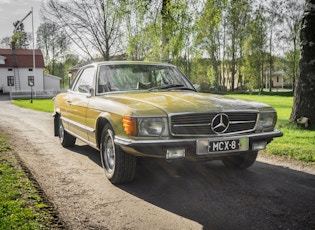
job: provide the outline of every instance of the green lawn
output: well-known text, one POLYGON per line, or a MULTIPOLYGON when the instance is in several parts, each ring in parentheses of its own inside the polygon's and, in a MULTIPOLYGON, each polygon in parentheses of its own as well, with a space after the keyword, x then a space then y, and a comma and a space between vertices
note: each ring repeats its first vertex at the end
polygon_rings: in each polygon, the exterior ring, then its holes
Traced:
POLYGON ((14 100, 13 103, 21 107, 28 108, 40 111, 47 112, 53 112, 53 103, 54 103, 52 99, 46 99, 38 100, 36 99, 32 101, 32 104, 30 100, 14 100))
POLYGON ((286 156, 290 158, 307 162, 315 162, 315 130, 306 130, 293 124, 289 122, 289 118, 291 113, 293 101, 293 96, 279 96, 257 95, 234 94, 229 96, 237 98, 251 100, 268 104, 275 108, 277 112, 278 116, 277 128, 283 132, 284 136, 280 138, 275 138, 273 142, 268 145, 267 152, 273 154, 277 155, 286 156))
MULTIPOLYGON (((268 145, 267 152, 273 154, 277 155, 286 156, 290 158, 307 162, 315 162, 315 131, 310 130, 306 130, 295 125, 289 122, 289 119, 291 112, 293 100, 293 97, 289 95, 282 96, 276 95, 259 95, 237 94, 231 94, 227 96, 243 99, 251 100, 268 104, 275 108, 277 111, 278 117, 277 128, 283 132, 284 136, 280 138, 275 138, 273 142, 268 145)), ((31 104, 29 100, 15 100, 14 104, 24 107, 38 110, 48 112, 53 112, 53 100, 35 100, 31 104)))

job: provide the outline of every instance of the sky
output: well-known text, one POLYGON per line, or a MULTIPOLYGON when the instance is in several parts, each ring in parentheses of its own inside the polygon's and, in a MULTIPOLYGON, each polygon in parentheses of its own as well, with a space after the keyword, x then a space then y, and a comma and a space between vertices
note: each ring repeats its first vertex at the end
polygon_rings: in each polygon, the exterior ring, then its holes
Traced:
MULTIPOLYGON (((18 20, 22 20, 32 9, 33 6, 34 29, 35 35, 37 30, 37 29, 41 22, 40 20, 40 16, 39 12, 42 4, 48 0, 0 0, 0 40, 7 36, 12 36, 14 28, 13 23, 18 20)), ((32 13, 23 22, 26 33, 32 33, 32 13)))

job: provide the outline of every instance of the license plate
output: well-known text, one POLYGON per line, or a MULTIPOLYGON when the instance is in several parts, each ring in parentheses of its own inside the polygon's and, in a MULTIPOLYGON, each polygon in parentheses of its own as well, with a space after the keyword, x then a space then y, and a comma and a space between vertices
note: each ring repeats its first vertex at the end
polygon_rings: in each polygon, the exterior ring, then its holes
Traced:
POLYGON ((247 151, 249 148, 249 139, 246 137, 239 137, 241 138, 227 139, 229 138, 223 139, 214 139, 216 140, 210 139, 201 139, 197 140, 196 145, 196 153, 199 155, 213 154, 220 153, 230 152, 247 151))
POLYGON ((227 140, 223 141, 209 141, 208 147, 208 151, 209 153, 214 152, 219 152, 232 151, 239 150, 240 148, 240 144, 239 140, 227 140))

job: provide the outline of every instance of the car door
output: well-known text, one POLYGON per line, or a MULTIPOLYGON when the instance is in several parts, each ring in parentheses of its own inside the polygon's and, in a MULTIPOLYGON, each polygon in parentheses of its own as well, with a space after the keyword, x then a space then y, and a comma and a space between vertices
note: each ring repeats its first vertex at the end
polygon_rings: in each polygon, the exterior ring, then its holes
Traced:
POLYGON ((66 99, 66 115, 64 115, 64 119, 68 124, 68 130, 78 136, 86 140, 89 138, 87 138, 88 128, 86 124, 87 107, 90 99, 91 94, 94 84, 95 70, 95 66, 89 66, 81 71, 76 79, 72 88, 69 92, 66 99))

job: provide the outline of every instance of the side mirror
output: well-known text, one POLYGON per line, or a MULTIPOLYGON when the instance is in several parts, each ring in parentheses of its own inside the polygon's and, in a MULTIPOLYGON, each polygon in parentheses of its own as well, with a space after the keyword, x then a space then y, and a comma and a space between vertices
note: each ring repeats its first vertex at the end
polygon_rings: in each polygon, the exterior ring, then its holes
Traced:
POLYGON ((78 87, 78 91, 81 93, 85 93, 90 95, 88 96, 92 96, 94 94, 94 90, 93 87, 92 87, 88 85, 81 85, 78 87))

